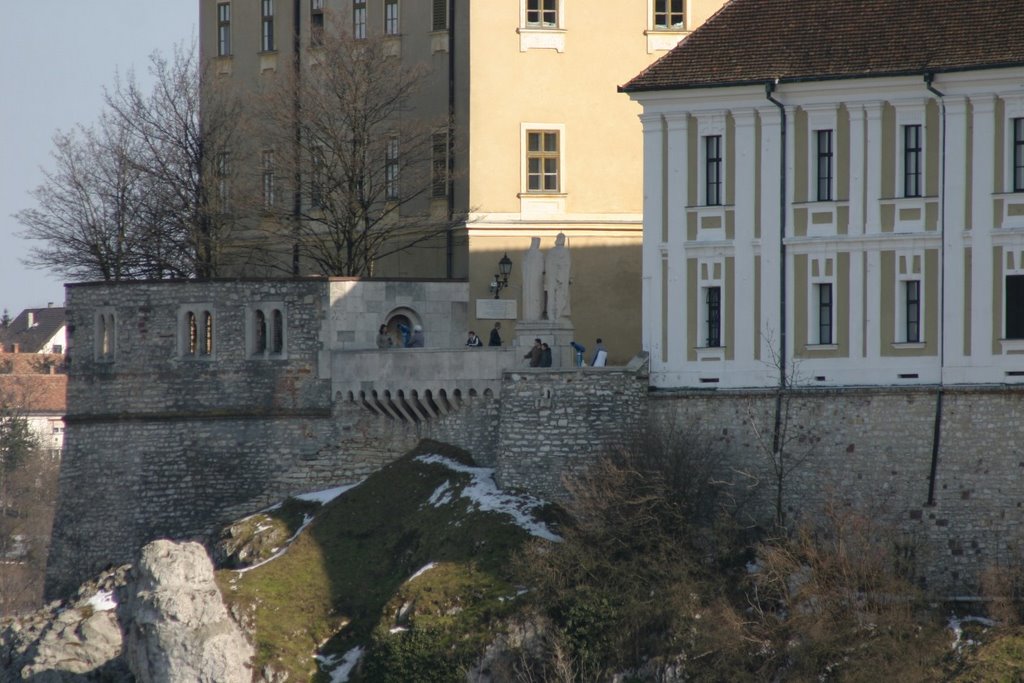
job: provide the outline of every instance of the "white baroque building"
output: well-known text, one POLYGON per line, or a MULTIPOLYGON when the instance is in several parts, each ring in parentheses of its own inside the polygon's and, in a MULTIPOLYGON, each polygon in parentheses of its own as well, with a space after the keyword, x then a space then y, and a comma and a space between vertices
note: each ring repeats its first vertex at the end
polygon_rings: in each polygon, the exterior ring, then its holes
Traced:
POLYGON ((643 106, 644 154, 643 345, 651 354, 651 385, 661 388, 777 386, 781 380, 803 386, 1024 383, 1024 38, 1024 16, 1018 0, 950 5, 929 0, 878 0, 867 14, 836 0, 772 1, 734 0, 676 48, 620 89, 643 106))

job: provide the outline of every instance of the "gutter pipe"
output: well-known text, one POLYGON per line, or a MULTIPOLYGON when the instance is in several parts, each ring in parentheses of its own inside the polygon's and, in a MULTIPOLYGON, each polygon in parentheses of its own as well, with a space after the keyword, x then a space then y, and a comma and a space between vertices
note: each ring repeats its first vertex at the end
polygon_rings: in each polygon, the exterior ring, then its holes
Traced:
POLYGON ((940 288, 939 331, 940 372, 939 385, 936 400, 936 408, 934 426, 927 506, 936 505, 935 497, 937 470, 940 447, 944 385, 945 307, 945 234, 946 164, 946 144, 947 134, 946 107, 943 93, 933 86, 934 72, 924 72, 923 79, 927 90, 939 98, 942 120, 941 136, 940 201, 940 234, 941 238, 940 253, 940 288))
POLYGON ((787 332, 786 283, 787 275, 785 237, 786 233, 786 193, 787 189, 786 176, 787 157, 786 153, 787 137, 787 119, 785 106, 773 96, 779 79, 765 83, 766 98, 778 107, 781 118, 780 143, 779 248, 780 263, 779 267, 780 287, 779 315, 780 321, 779 347, 777 356, 779 369, 779 383, 776 398, 773 437, 773 453, 780 453, 781 443, 782 395, 787 388, 787 332))

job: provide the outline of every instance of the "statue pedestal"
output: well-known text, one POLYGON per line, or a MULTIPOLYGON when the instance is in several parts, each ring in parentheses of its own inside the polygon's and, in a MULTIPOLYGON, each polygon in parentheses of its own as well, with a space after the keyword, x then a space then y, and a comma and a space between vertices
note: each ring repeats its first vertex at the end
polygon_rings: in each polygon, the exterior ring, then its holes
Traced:
POLYGON ((516 324, 516 336, 514 343, 523 365, 528 367, 528 361, 522 358, 532 347, 536 338, 549 345, 552 351, 552 369, 570 369, 575 367, 575 353, 569 344, 574 340, 574 326, 569 318, 555 321, 541 320, 519 320, 516 324))

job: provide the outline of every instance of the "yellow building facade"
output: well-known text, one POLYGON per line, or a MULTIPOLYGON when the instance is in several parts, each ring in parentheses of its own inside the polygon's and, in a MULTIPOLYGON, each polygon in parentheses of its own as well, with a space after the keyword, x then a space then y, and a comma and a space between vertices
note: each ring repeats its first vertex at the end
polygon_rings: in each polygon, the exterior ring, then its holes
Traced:
POLYGON ((403 62, 427 66, 415 105, 418 115, 437 119, 452 111, 449 196, 433 198, 431 210, 467 217, 448 237, 381 261, 373 272, 378 277, 467 278, 470 290, 470 324, 482 337, 500 319, 506 341, 514 336, 515 319, 522 313, 520 264, 533 236, 542 237, 542 249, 551 248, 558 233, 565 233, 572 256, 571 306, 577 339, 589 346, 603 336, 613 362, 624 361, 640 349, 643 176, 640 106, 616 92, 616 87, 653 62, 717 10, 723 0, 516 0, 414 2, 404 0, 200 0, 201 52, 216 74, 209 87, 229 84, 254 93, 263 78, 282 69, 309 67, 312 36, 319 26, 349 26, 354 35, 383 35, 403 62), (517 300, 517 306, 493 304, 492 284, 499 260, 507 253, 514 265, 501 300, 517 300))

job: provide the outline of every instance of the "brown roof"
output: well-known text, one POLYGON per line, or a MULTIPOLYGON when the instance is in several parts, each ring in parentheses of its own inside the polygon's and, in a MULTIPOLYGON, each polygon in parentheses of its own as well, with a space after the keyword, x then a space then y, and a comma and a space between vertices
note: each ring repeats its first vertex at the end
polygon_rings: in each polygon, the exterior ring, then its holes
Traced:
POLYGON ((16 406, 28 413, 49 413, 64 414, 66 410, 66 396, 67 376, 62 372, 64 359, 62 355, 29 353, 0 353, 0 404, 7 404, 16 406))
POLYGON ((1020 0, 960 0, 956 2, 929 0, 732 0, 679 45, 620 89, 627 92, 751 84, 779 81, 823 80, 965 70, 1024 65, 1024 2, 1020 0))

